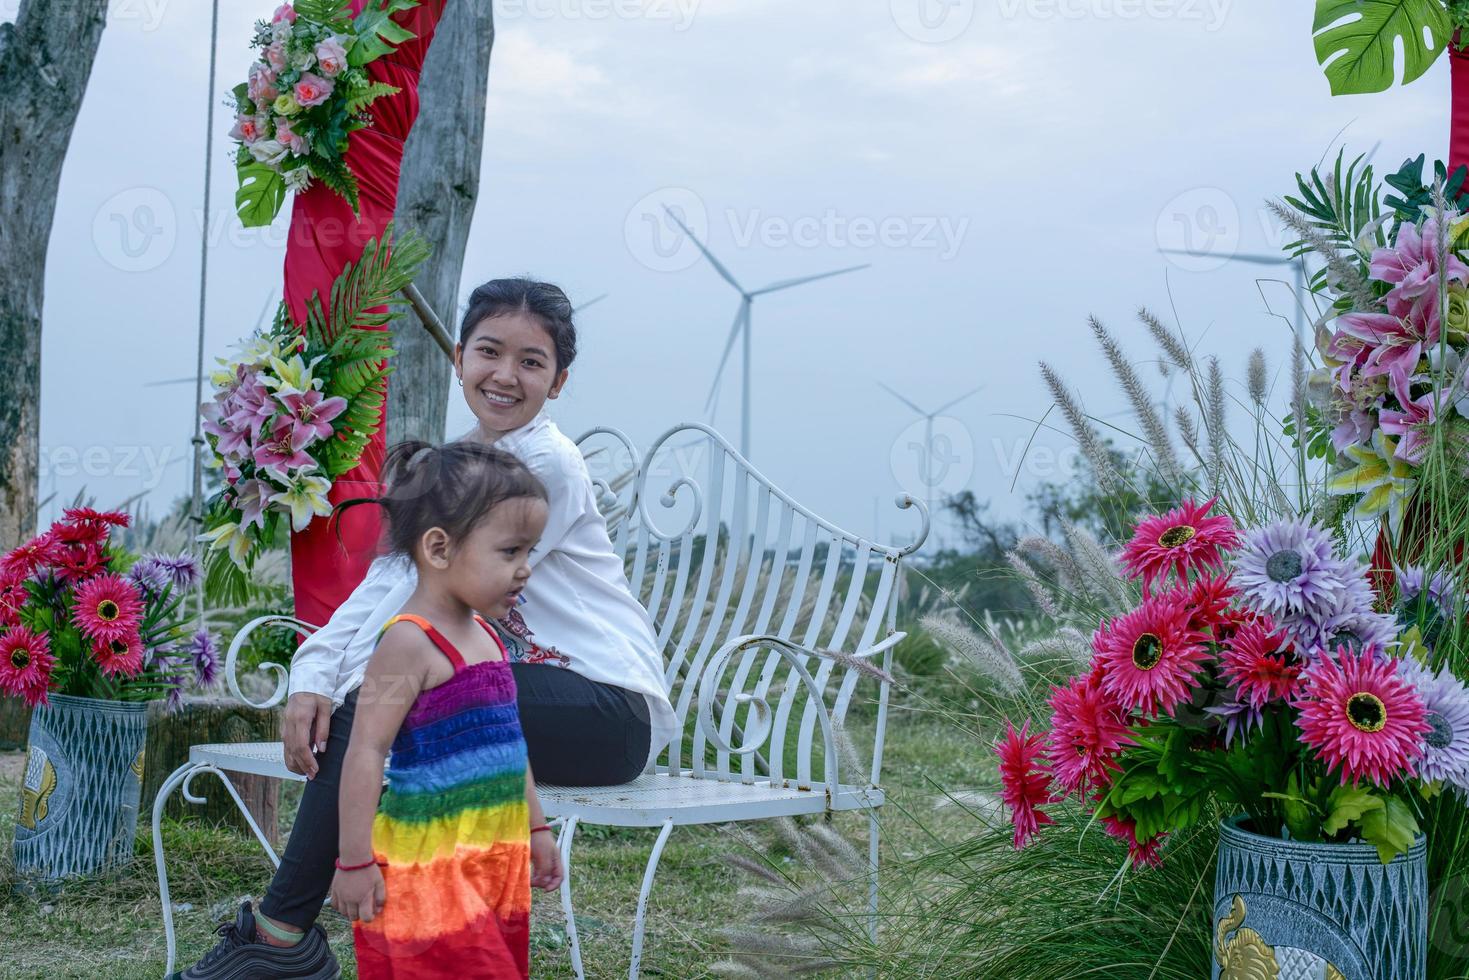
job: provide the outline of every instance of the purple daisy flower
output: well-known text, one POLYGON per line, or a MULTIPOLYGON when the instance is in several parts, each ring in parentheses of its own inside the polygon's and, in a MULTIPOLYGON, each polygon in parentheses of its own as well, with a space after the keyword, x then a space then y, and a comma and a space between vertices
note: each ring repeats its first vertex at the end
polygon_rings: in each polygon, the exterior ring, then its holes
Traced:
POLYGON ((1412 685, 1424 702, 1431 731, 1425 737, 1425 753, 1418 766, 1418 772, 1422 779, 1433 781, 1441 780, 1454 786, 1462 792, 1469 792, 1469 691, 1446 666, 1436 674, 1413 657, 1405 657, 1399 663, 1399 674, 1412 685))
POLYGON ((200 569, 197 560, 187 553, 175 555, 160 555, 154 556, 167 573, 176 591, 185 591, 191 589, 198 584, 200 577, 200 569))
POLYGON ((1332 541, 1326 532, 1302 520, 1282 520, 1246 533, 1242 546, 1236 554, 1233 581, 1250 605, 1278 619, 1293 615, 1316 619, 1334 609, 1351 575, 1351 566, 1335 557, 1332 541))
POLYGON ((167 573, 158 562, 151 557, 145 557, 136 562, 128 571, 126 575, 127 579, 136 585, 149 598, 158 596, 169 586, 170 580, 167 573))
POLYGON ((1252 730, 1261 727, 1263 723, 1263 712, 1261 708, 1253 705, 1247 700, 1238 699, 1215 706, 1206 707, 1204 711, 1216 719, 1223 728, 1226 747, 1231 747, 1236 737, 1243 744, 1252 730))
POLYGON ((200 687, 210 687, 218 678, 219 662, 217 649, 213 637, 205 630, 199 630, 193 636, 187 649, 193 668, 195 679, 200 687))
POLYGON ((1453 590, 1449 576, 1442 570, 1431 572, 1421 566, 1394 567, 1401 601, 1405 602, 1425 595, 1437 604, 1446 613, 1453 603, 1450 595, 1453 590))

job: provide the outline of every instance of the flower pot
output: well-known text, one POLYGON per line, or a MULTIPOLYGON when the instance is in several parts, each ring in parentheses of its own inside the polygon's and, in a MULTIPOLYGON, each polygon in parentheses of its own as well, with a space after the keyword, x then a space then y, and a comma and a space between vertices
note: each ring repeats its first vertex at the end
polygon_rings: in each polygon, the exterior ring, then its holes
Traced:
POLYGON ((38 706, 32 715, 14 844, 15 868, 21 876, 51 880, 98 873, 130 862, 133 854, 146 734, 146 703, 110 701, 51 694, 49 706, 38 706))
POLYGON ((1427 848, 1421 835, 1411 849, 1384 866, 1373 846, 1361 843, 1338 844, 1305 842, 1260 836, 1241 828, 1244 816, 1222 822, 1214 898, 1213 980, 1277 977, 1283 980, 1418 980, 1425 976, 1427 943, 1427 848))

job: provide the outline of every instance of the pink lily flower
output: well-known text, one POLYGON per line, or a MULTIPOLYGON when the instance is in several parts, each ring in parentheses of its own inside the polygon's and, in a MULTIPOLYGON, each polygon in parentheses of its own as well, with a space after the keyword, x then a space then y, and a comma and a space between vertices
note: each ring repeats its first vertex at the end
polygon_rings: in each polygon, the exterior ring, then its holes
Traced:
POLYGON ((257 466, 283 472, 293 468, 312 465, 315 460, 302 450, 313 439, 310 429, 298 425, 295 419, 288 416, 280 416, 271 427, 269 439, 256 446, 253 457, 257 466))
POLYGON ((1416 372, 1425 343, 1438 343, 1437 319, 1428 325, 1429 329, 1420 333, 1410 321, 1388 314, 1353 312, 1338 317, 1338 332, 1332 342, 1331 356, 1335 358, 1339 349, 1344 358, 1360 363, 1362 376, 1387 375, 1395 381, 1404 381, 1416 372))
POLYGON ((1400 438, 1393 456, 1415 465, 1421 465, 1429 447, 1430 428, 1437 418, 1440 401, 1445 401, 1444 394, 1431 388, 1416 399, 1410 399, 1409 382, 1394 385, 1395 393, 1401 405, 1401 410, 1383 408, 1379 415, 1379 427, 1387 434, 1400 438))
MULTIPOLYGON (((1437 320, 1437 285, 1439 274, 1438 242, 1442 228, 1439 216, 1432 215, 1425 220, 1421 229, 1406 223, 1400 230, 1396 245, 1377 249, 1372 253, 1369 271, 1370 277, 1395 285, 1386 298, 1389 312, 1406 319, 1437 320)), ((1469 268, 1451 250, 1444 255, 1443 274, 1448 281, 1462 283, 1469 280, 1469 268)))
POLYGON ((252 526, 264 528, 265 512, 269 496, 274 489, 260 479, 249 479, 241 482, 235 486, 236 505, 241 512, 240 524, 242 529, 252 526))
POLYGON ((331 422, 347 408, 347 400, 340 397, 325 398, 320 391, 312 390, 305 392, 292 392, 280 397, 281 402, 299 426, 304 427, 312 433, 315 439, 328 439, 334 434, 331 422))

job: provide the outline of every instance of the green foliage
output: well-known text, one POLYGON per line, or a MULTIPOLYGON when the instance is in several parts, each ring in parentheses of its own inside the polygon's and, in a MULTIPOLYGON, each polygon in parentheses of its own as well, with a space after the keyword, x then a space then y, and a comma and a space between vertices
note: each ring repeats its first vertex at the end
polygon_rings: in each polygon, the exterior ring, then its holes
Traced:
POLYGON ((354 67, 359 67, 393 51, 396 46, 415 37, 413 33, 391 20, 391 14, 418 6, 418 0, 387 0, 382 6, 368 5, 355 17, 355 25, 358 36, 356 43, 348 53, 348 64, 354 67))
POLYGON ((1400 44, 1403 52, 1402 75, 1404 84, 1423 76, 1444 50, 1453 28, 1442 0, 1317 0, 1313 29, 1316 58, 1323 67, 1334 95, 1380 92, 1390 88, 1396 79, 1395 48, 1400 44))
MULTIPOLYGON (((1374 246, 1385 246, 1389 239, 1379 224, 1383 214, 1372 165, 1363 163, 1364 157, 1360 155, 1344 168, 1344 150, 1339 152, 1328 183, 1315 167, 1306 175, 1295 174, 1299 196, 1286 196, 1285 200, 1308 219, 1331 243, 1344 250, 1357 251, 1359 239, 1377 222, 1370 237, 1374 246)), ((1284 247, 1292 256, 1300 256, 1311 249, 1307 242, 1298 240, 1284 247)), ((1314 276, 1310 287, 1315 291, 1324 289, 1327 271, 1323 269, 1314 276)))
POLYGON ((311 165, 312 171, 317 179, 347 201, 352 208, 354 215, 359 214, 359 197, 357 180, 340 156, 333 156, 327 149, 327 143, 323 141, 317 143, 313 151, 314 161, 311 165))
POLYGON ((261 227, 270 225, 283 204, 286 194, 286 187, 283 176, 265 164, 253 160, 242 146, 237 162, 239 181, 235 202, 237 213, 244 227, 261 227))
POLYGON ((909 630, 907 638, 894 651, 894 661, 906 674, 918 677, 928 677, 939 675, 948 659, 947 651, 940 645, 924 630, 915 628, 909 630))
MULTIPOLYGON (((1432 187, 1424 182, 1423 171, 1426 157, 1421 153, 1417 158, 1406 160, 1397 172, 1383 178, 1386 184, 1403 196, 1390 195, 1385 198, 1386 205, 1392 209, 1398 223, 1416 223, 1424 217, 1426 211, 1432 204, 1432 187)), ((1445 199, 1452 205, 1461 208, 1469 201, 1464 186, 1469 167, 1461 165, 1449 176, 1444 162, 1435 160, 1433 185, 1443 185, 1445 199)))
POLYGON ((345 104, 347 112, 354 114, 360 113, 379 98, 394 95, 402 91, 398 87, 382 82, 373 82, 365 88, 358 91, 354 91, 345 104))
POLYGON ((350 0, 295 0, 293 6, 298 17, 324 24, 344 23, 350 19, 350 0))
POLYGON ((1382 807, 1369 809, 1360 817, 1360 823, 1362 838, 1375 846, 1381 859, 1385 863, 1412 846, 1420 829, 1414 813, 1407 803, 1397 796, 1385 796, 1382 807))
POLYGON ((332 286, 329 315, 323 310, 319 293, 310 297, 305 327, 308 361, 323 355, 324 397, 345 397, 349 406, 333 424, 339 435, 321 448, 317 458, 326 474, 333 479, 355 466, 378 427, 385 394, 381 382, 387 372, 383 362, 394 355, 386 325, 393 315, 385 309, 414 277, 430 248, 422 238, 412 235, 393 243, 391 223, 380 240, 369 241, 358 263, 348 265, 332 286))

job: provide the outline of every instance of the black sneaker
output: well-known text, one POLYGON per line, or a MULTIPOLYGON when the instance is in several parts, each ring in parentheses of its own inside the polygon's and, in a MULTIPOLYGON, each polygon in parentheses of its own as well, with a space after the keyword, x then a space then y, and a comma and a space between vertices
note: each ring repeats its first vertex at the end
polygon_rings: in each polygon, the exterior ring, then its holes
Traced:
POLYGON ((325 933, 319 925, 313 925, 294 947, 277 947, 258 941, 255 920, 250 901, 243 902, 235 921, 221 924, 218 929, 219 941, 194 967, 170 975, 168 980, 339 980, 340 968, 329 947, 325 933))

